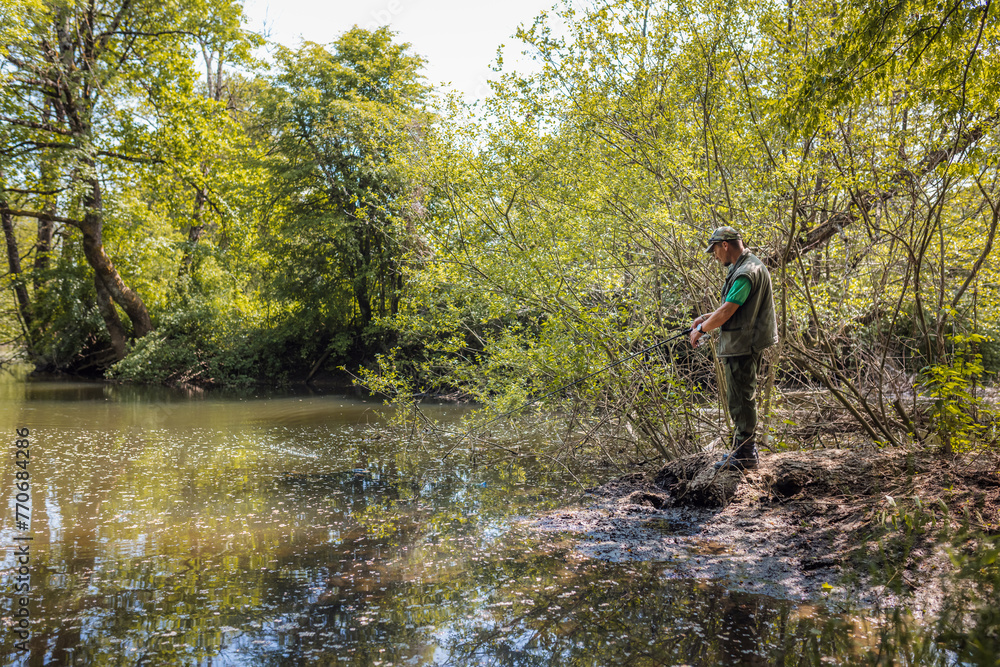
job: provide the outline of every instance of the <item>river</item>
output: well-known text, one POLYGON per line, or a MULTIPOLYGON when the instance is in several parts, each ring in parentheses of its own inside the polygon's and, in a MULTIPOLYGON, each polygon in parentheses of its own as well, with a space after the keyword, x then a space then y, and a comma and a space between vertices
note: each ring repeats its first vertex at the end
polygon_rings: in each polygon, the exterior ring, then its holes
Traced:
MULTIPOLYGON (((8 503, 1 536, 6 549, 2 575, 3 663, 10 665, 119 665, 162 664, 231 665, 452 665, 869 664, 887 638, 886 626, 863 614, 833 613, 816 606, 729 591, 723 583, 674 579, 662 563, 607 563, 577 554, 569 537, 538 538, 517 520, 576 500, 583 486, 609 476, 609 471, 568 470, 534 457, 475 460, 465 443, 421 430, 403 433, 386 427, 387 412, 379 402, 303 391, 245 395, 77 382, 25 381, 23 374, 4 371, 0 380, 0 423, 8 441, 0 482, 8 503), (18 499, 30 506, 30 521, 17 525, 18 499)), ((455 429, 464 407, 426 406, 427 416, 455 429)))

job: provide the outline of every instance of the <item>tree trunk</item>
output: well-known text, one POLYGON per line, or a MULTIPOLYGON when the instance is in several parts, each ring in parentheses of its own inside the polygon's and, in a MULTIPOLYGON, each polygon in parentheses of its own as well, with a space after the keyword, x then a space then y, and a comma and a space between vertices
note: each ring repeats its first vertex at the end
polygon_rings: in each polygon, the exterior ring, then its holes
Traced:
POLYGON ((125 357, 127 349, 124 327, 119 317, 105 284, 95 271, 94 277, 98 306, 111 340, 112 348, 115 354, 115 359, 120 360, 125 357))
MULTIPOLYGON (((84 201, 86 213, 79 227, 83 234, 83 247, 85 256, 90 266, 94 270, 99 302, 101 298, 101 286, 105 291, 105 295, 122 307, 132 323, 134 336, 140 338, 152 331, 151 319, 141 297, 125 284, 104 249, 102 238, 101 202, 100 185, 95 181, 91 181, 90 190, 84 201)), ((102 306, 101 311, 113 343, 118 333, 122 332, 121 323, 113 308, 107 309, 102 306)), ((123 345, 119 358, 125 355, 123 345)), ((117 346, 115 352, 119 354, 117 346)))
POLYGON ((103 248, 100 223, 88 220, 94 216, 88 212, 82 225, 84 253, 95 274, 95 278, 102 284, 108 296, 124 309, 133 326, 133 332, 136 337, 143 337, 152 330, 152 324, 147 310, 140 296, 125 284, 103 248))
POLYGON ((13 217, 10 212, 6 201, 0 200, 0 216, 5 237, 9 270, 13 280, 13 286, 19 312, 22 320, 27 350, 31 352, 31 338, 30 334, 32 323, 32 319, 29 295, 21 277, 21 266, 18 248, 13 226, 13 217))
MULTIPOLYGON (((50 256, 54 231, 54 222, 48 218, 39 218, 38 223, 37 238, 35 246, 35 257, 33 267, 34 270, 32 274, 33 286, 36 291, 40 288, 41 282, 41 274, 49 268, 50 256)), ((54 212, 54 208, 50 211, 47 206, 45 213, 54 212)))
POLYGON ((205 229, 205 225, 203 220, 204 210, 207 201, 207 197, 203 188, 198 188, 195 193, 195 201, 192 213, 192 224, 188 232, 188 242, 184 248, 181 263, 179 270, 179 275, 183 276, 189 273, 193 260, 193 253, 205 229))
MULTIPOLYGON (((38 217, 38 235, 35 240, 35 259, 31 274, 31 286, 36 296, 44 281, 44 277, 52 257, 52 238, 55 233, 55 221, 58 199, 57 190, 59 186, 59 170, 56 159, 48 158, 41 163, 42 188, 53 190, 53 194, 45 196, 42 212, 50 217, 38 217)), ((50 122, 49 114, 54 110, 46 106, 45 122, 50 122)), ((64 118, 59 117, 59 123, 63 122, 64 118)))

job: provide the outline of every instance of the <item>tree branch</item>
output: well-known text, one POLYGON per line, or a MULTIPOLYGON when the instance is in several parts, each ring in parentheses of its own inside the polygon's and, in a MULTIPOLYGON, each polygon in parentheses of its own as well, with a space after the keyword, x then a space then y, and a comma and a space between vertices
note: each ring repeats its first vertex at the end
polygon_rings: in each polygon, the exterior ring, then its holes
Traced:
POLYGON ((77 147, 72 144, 64 143, 43 142, 29 141, 22 141, 9 147, 5 150, 0 150, 0 155, 11 155, 29 153, 36 150, 48 148, 55 149, 72 149, 77 147))
POLYGON ((980 255, 977 259, 965 281, 955 294, 951 304, 952 309, 956 308, 962 297, 970 285, 978 275, 986 259, 991 252, 1000 219, 1000 203, 995 204, 983 187, 979 177, 976 181, 979 188, 992 210, 992 219, 986 243, 980 255))
POLYGON ((113 151, 106 151, 102 150, 97 152, 97 155, 105 157, 109 157, 131 162, 145 164, 163 164, 164 160, 157 158, 152 158, 140 156, 133 156, 113 151))
POLYGON ((44 220, 50 220, 78 227, 82 224, 79 220, 72 219, 54 215, 44 212, 9 209, 5 209, 5 212, 14 217, 25 217, 44 220))
POLYGON ((72 136, 72 133, 66 130, 52 126, 51 124, 43 123, 4 116, 0 116, 0 121, 15 125, 21 126, 57 134, 64 136, 72 136))
MULTIPOLYGON (((964 151, 984 136, 987 129, 997 122, 1000 114, 994 114, 972 129, 959 135, 953 145, 933 151, 924 156, 918 164, 916 172, 904 169, 897 171, 890 180, 892 186, 886 190, 874 192, 861 192, 851 200, 856 204, 832 215, 823 223, 811 230, 791 248, 786 261, 820 247, 836 234, 883 203, 898 195, 904 182, 912 182, 926 175, 940 165, 964 151)), ((764 259, 769 266, 777 266, 783 258, 777 253, 773 253, 764 259)))
POLYGON ((22 195, 54 196, 69 189, 67 188, 60 188, 53 190, 45 191, 15 188, 11 187, 3 188, 4 191, 22 195))
POLYGON ((104 32, 98 36, 102 38, 117 35, 136 37, 159 37, 171 35, 183 35, 191 37, 197 37, 196 33, 184 30, 169 30, 150 32, 126 30, 121 30, 114 32, 104 32))

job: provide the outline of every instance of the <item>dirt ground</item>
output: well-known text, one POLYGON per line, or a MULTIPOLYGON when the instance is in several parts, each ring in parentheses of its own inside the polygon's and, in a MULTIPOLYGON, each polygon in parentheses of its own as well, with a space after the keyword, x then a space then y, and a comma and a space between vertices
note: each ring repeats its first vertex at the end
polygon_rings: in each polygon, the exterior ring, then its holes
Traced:
POLYGON ((936 537, 946 525, 956 532, 963 521, 982 534, 1000 533, 1000 460, 994 455, 981 454, 948 459, 916 451, 866 449, 834 449, 764 454, 759 468, 744 474, 707 472, 718 455, 707 453, 685 458, 657 470, 634 473, 589 490, 579 506, 546 514, 529 521, 535 531, 575 535, 579 551, 590 557, 614 561, 653 560, 672 564, 673 577, 724 581, 729 587, 792 600, 824 599, 847 604, 891 606, 903 604, 918 614, 937 610, 951 565, 945 548, 936 537))

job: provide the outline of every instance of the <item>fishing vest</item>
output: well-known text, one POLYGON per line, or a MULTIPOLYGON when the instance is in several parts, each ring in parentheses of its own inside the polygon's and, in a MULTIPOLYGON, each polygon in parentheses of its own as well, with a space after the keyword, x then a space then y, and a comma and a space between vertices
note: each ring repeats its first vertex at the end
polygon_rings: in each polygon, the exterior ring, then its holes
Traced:
POLYGON ((750 355, 778 343, 778 335, 774 307, 771 278, 766 266, 754 255, 748 249, 744 249, 740 257, 729 268, 722 294, 723 301, 738 277, 745 276, 750 280, 751 288, 747 299, 721 327, 717 352, 720 357, 728 357, 750 355))

